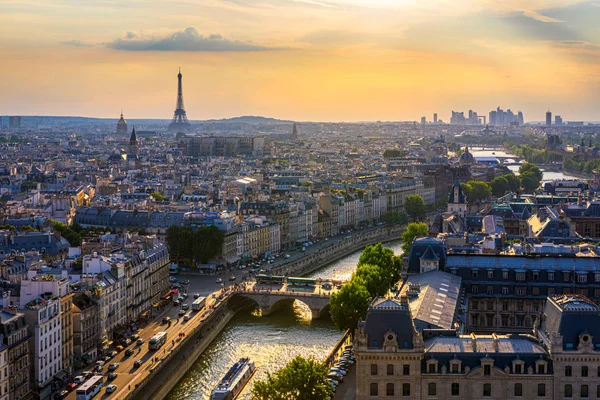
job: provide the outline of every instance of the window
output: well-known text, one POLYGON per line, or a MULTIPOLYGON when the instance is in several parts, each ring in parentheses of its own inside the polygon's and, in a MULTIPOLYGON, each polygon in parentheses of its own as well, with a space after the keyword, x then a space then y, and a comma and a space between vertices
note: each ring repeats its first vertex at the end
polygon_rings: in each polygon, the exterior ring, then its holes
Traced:
POLYGON ((378 394, 378 384, 376 383, 371 383, 370 386, 370 395, 373 396, 377 396, 378 394))
POLYGON ((523 311, 523 302, 521 301, 520 300, 517 304, 517 311, 523 311))
POLYGON ((566 384, 564 388, 564 395, 567 399, 568 398, 572 397, 572 385, 570 384, 566 384))
POLYGON ((389 396, 394 396, 394 384, 392 383, 387 383, 386 386, 386 395, 389 396))
POLYGON ((597 388, 596 393, 597 391, 596 397, 600 398, 600 385, 597 385, 597 388))
POLYGON ((545 366, 544 364, 540 364, 539 366, 538 364, 538 374, 545 374, 545 366))
POLYGON ((588 367, 586 366, 582 366, 581 369, 581 376, 584 377, 588 377, 588 367))
POLYGON ((538 385, 538 396, 545 396, 546 394, 546 389, 545 384, 541 383, 539 384, 538 385))
POLYGON ((580 396, 582 398, 587 398, 589 395, 588 385, 581 385, 580 396))
POLYGON ((474 300, 470 303, 472 304, 472 308, 473 310, 477 310, 478 308, 478 302, 474 300))
POLYGON ((573 343, 566 343, 565 346, 568 349, 573 349, 574 347, 573 343))
POLYGON ((509 293, 509 287, 505 286, 503 286, 502 289, 502 294, 504 295, 508 295, 509 293))
POLYGON ((502 271, 502 278, 504 279, 508 279, 509 277, 509 271, 502 271))
POLYGON ((490 397, 491 395, 491 385, 490 383, 487 383, 483 384, 483 396, 486 397, 490 397))
POLYGON ((570 281, 570 272, 563 272, 563 281, 566 282, 570 281))
POLYGON ((533 287, 532 290, 532 295, 539 295, 540 293, 540 288, 538 287, 533 287))
POLYGON ((515 374, 521 374, 522 372, 522 365, 520 364, 516 364, 515 367, 515 374))
POLYGON ((388 364, 387 367, 387 375, 394 375, 394 365, 392 364, 388 364))
POLYGON ((487 288, 486 292, 488 293, 486 294, 494 294, 494 287, 490 285, 488 285, 487 288))
POLYGON ((378 368, 377 364, 371 364, 371 375, 377 375, 378 373, 378 368))
POLYGON ((484 368, 484 375, 491 375, 491 366, 489 365, 485 365, 484 368))
POLYGON ((403 375, 410 375, 410 365, 406 364, 404 364, 403 367, 403 375))
POLYGON ((509 325, 509 316, 507 315, 501 315, 502 326, 504 327, 508 327, 509 325))
POLYGON ((525 295, 526 289, 523 287, 518 287, 516 291, 517 291, 517 295, 525 295))
POLYGON ((434 363, 430 363, 428 366, 428 373, 436 373, 436 365, 434 363))
POLYGON ((479 289, 477 285, 472 285, 471 290, 473 294, 478 294, 479 290, 477 289, 479 289))
POLYGON ((454 396, 459 396, 460 394, 460 387, 459 383, 452 383, 451 386, 451 395, 454 396))
POLYGON ((553 281, 555 279, 554 276, 554 272, 548 272, 548 279, 549 281, 553 281))
POLYGON ((533 272, 532 275, 533 280, 539 280, 539 272, 533 272))
MULTIPOLYGON (((488 301, 487 304, 487 310, 489 311, 493 311, 494 309, 494 302, 492 301, 488 301)), ((492 288, 492 292, 493 294, 493 290, 492 288)))
POLYGON ((431 396, 435 396, 436 394, 436 383, 431 382, 431 383, 428 384, 428 395, 431 396))
POLYGON ((487 273, 487 278, 489 279, 493 279, 494 275, 494 271, 492 270, 488 270, 487 273))
POLYGON ((405 396, 410 396, 410 384, 408 383, 404 383, 402 386, 402 395, 405 396))
POLYGON ((516 275, 516 280, 519 281, 525 281, 526 279, 526 273, 524 272, 517 272, 516 275))
POLYGON ((572 375, 572 367, 570 366, 565 366, 565 376, 567 377, 571 377, 572 375))
POLYGON ((476 279, 477 277, 478 279, 478 270, 472 270, 472 278, 476 279))
POLYGON ((600 377, 600 365, 597 369, 597 376, 600 377))
POLYGON ((577 274, 577 282, 582 283, 586 283, 587 281, 587 274, 577 274))
POLYGON ((459 364, 455 362, 451 364, 451 373, 459 373, 459 364))
POLYGON ((518 396, 519 397, 523 395, 523 391, 522 384, 520 383, 515 383, 514 388, 514 396, 518 396))

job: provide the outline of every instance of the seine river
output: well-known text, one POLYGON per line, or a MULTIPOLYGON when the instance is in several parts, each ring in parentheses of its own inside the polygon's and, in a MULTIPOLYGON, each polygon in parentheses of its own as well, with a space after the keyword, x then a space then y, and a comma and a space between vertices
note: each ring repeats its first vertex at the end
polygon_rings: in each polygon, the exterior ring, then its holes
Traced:
MULTIPOLYGON (((318 358, 324 358, 341 337, 341 333, 327 317, 312 321, 310 311, 305 305, 295 302, 292 307, 281 309, 266 317, 262 317, 255 311, 239 312, 208 348, 170 394, 169 398, 175 400, 185 399, 196 400, 205 400, 210 398, 210 392, 234 362, 243 357, 251 357, 257 365, 257 371, 253 379, 264 379, 267 372, 273 372, 280 368, 297 355, 312 355, 318 358)), ((348 279, 355 269, 361 252, 358 251, 310 275, 315 278, 348 279)), ((400 254, 400 240, 385 244, 392 249, 396 254, 400 254)), ((252 381, 239 398, 248 400, 252 381)))

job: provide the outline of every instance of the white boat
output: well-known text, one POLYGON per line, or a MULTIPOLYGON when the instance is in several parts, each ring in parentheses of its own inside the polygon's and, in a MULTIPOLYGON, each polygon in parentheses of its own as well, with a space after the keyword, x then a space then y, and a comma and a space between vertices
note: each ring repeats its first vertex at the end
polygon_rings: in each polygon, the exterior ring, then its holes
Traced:
POLYGON ((242 358, 230 368, 230 369, 212 392, 211 396, 211 400, 235 400, 239 394, 243 389, 253 375, 256 369, 253 361, 248 358, 242 358))

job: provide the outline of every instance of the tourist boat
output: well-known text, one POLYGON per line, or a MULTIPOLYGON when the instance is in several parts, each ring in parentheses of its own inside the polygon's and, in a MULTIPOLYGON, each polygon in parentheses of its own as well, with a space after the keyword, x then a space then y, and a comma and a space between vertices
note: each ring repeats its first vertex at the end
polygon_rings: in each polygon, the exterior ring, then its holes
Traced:
POLYGON ((211 396, 211 400, 235 400, 239 394, 253 375, 256 369, 253 361, 248 358, 242 358, 236 363, 230 369, 212 392, 211 396))

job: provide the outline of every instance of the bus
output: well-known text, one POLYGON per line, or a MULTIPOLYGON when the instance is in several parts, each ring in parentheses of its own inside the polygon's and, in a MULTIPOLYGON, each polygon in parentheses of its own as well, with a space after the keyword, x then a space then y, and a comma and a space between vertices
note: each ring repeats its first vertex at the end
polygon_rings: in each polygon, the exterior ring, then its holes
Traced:
POLYGON ((156 350, 166 343, 167 337, 167 333, 165 332, 159 332, 149 340, 148 345, 149 350, 156 350))
POLYGON ((103 385, 103 381, 104 377, 101 375, 94 375, 85 382, 79 387, 76 390, 76 400, 88 400, 92 399, 95 395, 99 393, 103 385))
POLYGON ((288 285, 295 286, 305 287, 316 286, 317 282, 317 280, 315 279, 305 278, 289 277, 287 280, 288 285))
POLYGON ((283 276, 275 276, 263 274, 260 274, 256 276, 256 282, 260 284, 281 284, 285 283, 285 277, 283 276))
POLYGON ((206 302, 206 297, 198 297, 192 304, 192 309, 193 311, 197 311, 201 310, 204 306, 206 302))

